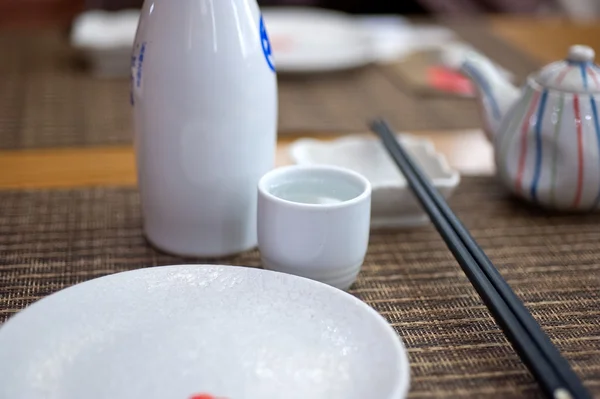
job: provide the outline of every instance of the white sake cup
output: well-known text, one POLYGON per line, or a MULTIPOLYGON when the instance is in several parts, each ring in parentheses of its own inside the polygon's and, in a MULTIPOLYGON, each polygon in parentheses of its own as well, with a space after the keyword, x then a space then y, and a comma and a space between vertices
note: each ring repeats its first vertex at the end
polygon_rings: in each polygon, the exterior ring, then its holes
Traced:
POLYGON ((370 232, 371 186, 368 180, 360 174, 345 168, 321 165, 295 165, 276 169, 263 176, 258 185, 258 243, 264 268, 308 278, 322 282, 346 291, 355 281, 363 263, 367 250, 370 232))

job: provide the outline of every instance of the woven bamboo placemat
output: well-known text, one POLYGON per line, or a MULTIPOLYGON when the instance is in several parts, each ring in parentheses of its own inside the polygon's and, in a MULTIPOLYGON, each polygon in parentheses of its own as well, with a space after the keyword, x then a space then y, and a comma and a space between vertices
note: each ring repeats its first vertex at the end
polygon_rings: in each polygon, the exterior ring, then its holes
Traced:
MULTIPOLYGON (((75 61, 78 57, 68 44, 67 38, 56 31, 38 32, 0 32, 0 52, 2 59, 0 66, 0 149, 12 149, 129 144, 132 140, 132 120, 129 99, 129 83, 127 79, 102 79, 93 77, 75 61)), ((401 130, 444 130, 478 128, 481 122, 475 100, 444 96, 420 96, 412 91, 393 66, 372 66, 344 72, 302 76, 279 76, 279 135, 306 133, 356 132, 366 129, 365 121, 377 116, 383 116, 401 130)), ((491 52, 495 59, 520 60, 524 55, 509 45, 484 35, 478 36, 477 31, 486 31, 483 27, 462 35, 468 41, 474 40, 486 52, 491 52)), ((507 67, 523 65, 512 61, 507 67)))
POLYGON ((64 36, 59 32, 51 30, 39 32, 1 32, 0 37, 0 53, 2 57, 0 64, 0 149, 13 149, 124 144, 132 142, 131 113, 128 82, 124 80, 95 79, 89 76, 79 63, 64 36))
MULTIPOLYGON (((434 229, 429 226, 403 231, 373 232, 365 265, 351 292, 378 310, 394 327, 408 348, 412 370, 411 397, 467 397, 486 398, 509 397, 541 397, 537 386, 507 342, 480 299, 434 229)), ((450 203, 514 289, 522 298, 589 388, 600 396, 600 219, 600 215, 551 215, 514 201, 490 178, 465 178, 450 203)), ((131 188, 96 188, 64 191, 0 191, 0 322, 41 297, 73 284, 109 274, 149 266, 186 263, 220 263, 260 267, 257 250, 224 260, 183 259, 159 253, 147 245, 142 236, 139 200, 136 190, 131 188)))

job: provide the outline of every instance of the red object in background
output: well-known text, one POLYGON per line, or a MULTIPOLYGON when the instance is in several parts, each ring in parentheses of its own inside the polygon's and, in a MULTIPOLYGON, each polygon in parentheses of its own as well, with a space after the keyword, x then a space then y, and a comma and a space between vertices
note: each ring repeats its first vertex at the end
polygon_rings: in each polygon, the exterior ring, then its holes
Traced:
POLYGON ((465 77, 459 73, 447 68, 443 66, 433 66, 427 69, 427 80, 432 87, 438 90, 466 96, 472 96, 475 94, 475 90, 471 82, 465 77))
POLYGON ((225 399, 227 398, 223 398, 215 397, 209 394, 194 394, 196 395, 192 395, 189 399, 225 399))

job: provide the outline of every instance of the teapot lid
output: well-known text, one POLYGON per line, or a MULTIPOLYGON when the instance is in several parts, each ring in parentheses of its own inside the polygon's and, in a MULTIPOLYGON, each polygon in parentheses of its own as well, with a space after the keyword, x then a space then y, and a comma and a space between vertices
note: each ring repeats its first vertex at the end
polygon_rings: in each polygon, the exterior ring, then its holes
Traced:
POLYGON ((538 84, 547 88, 561 91, 579 93, 600 93, 600 66, 594 63, 595 52, 591 47, 582 45, 575 45, 570 47, 567 58, 562 60, 551 63, 542 68, 535 78, 538 84))

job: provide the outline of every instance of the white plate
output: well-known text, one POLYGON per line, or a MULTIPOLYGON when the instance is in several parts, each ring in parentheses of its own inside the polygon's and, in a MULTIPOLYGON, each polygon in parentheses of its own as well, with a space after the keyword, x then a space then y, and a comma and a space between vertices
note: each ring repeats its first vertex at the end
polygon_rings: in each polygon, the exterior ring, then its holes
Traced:
POLYGON ((226 399, 361 399, 366 398, 397 399, 406 397, 409 384, 409 365, 402 342, 386 321, 370 307, 347 293, 314 281, 294 276, 245 267, 185 265, 144 269, 108 276, 77 285, 47 297, 16 315, 0 329, 0 398, 91 399, 162 399, 169 398, 188 399, 203 393, 226 399))
POLYGON ((373 61, 373 48, 370 34, 358 19, 340 12, 306 7, 264 7, 262 11, 269 36, 276 65, 277 72, 292 72, 296 73, 311 72, 322 72, 347 69, 365 65, 373 61))
MULTIPOLYGON (((290 148, 290 157, 296 164, 324 164, 348 168, 364 175, 372 183, 372 212, 371 227, 376 228, 398 228, 419 226, 428 223, 429 219, 414 196, 406 180, 390 157, 380 141, 372 138, 352 136, 330 141, 322 141, 308 138, 295 141, 290 148)), ((449 166, 443 154, 437 152, 430 141, 403 134, 398 136, 410 154, 439 191, 445 198, 449 198, 460 182, 460 173, 449 166)))
POLYGON ((119 11, 89 10, 80 14, 74 19, 70 37, 71 46, 79 52, 89 63, 95 76, 108 78, 130 76, 131 72, 131 59, 132 45, 137 28, 140 13, 139 9, 126 9, 119 11))

